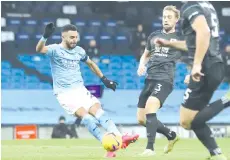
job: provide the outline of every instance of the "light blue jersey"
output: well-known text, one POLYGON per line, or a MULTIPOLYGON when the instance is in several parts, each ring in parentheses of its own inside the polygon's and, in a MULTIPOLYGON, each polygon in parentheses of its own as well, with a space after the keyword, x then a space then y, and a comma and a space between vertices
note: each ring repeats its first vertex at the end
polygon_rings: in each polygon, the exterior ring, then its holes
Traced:
POLYGON ((67 89, 76 88, 77 88, 84 85, 80 69, 80 61, 85 61, 89 58, 86 54, 84 49, 78 46, 77 46, 73 49, 69 50, 64 48, 61 44, 51 44, 53 45, 48 45, 48 50, 46 54, 50 57, 51 73, 52 71, 53 82, 54 94, 57 94, 62 92, 67 89))

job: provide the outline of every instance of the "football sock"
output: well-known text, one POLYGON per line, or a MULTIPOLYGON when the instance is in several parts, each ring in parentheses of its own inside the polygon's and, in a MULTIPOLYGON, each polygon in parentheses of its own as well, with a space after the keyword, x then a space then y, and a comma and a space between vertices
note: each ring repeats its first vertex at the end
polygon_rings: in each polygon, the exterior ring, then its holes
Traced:
POLYGON ((154 147, 153 146, 155 141, 156 133, 158 125, 157 116, 156 118, 156 113, 149 113, 151 114, 146 114, 146 126, 147 136, 148 142, 146 148, 147 149, 155 150, 154 149, 154 147))
POLYGON ((220 112, 226 107, 226 103, 220 99, 208 105, 200 111, 197 114, 193 120, 191 124, 192 128, 198 127, 199 129, 199 126, 203 126, 206 122, 215 116, 220 112))
POLYGON ((194 128, 193 130, 198 138, 209 151, 212 156, 215 155, 221 154, 221 151, 219 147, 218 147, 216 142, 214 138, 213 137, 212 133, 210 129, 207 125, 208 124, 204 124, 202 127, 198 128, 194 128))
POLYGON ((121 136, 121 135, 120 131, 119 131, 114 123, 108 116, 105 112, 104 110, 100 109, 99 109, 96 114, 95 117, 103 128, 108 132, 112 132, 116 134, 117 135, 121 136))
POLYGON ((96 122, 93 116, 92 116, 88 114, 86 115, 82 118, 82 124, 84 124, 84 125, 89 131, 93 136, 101 142, 102 138, 100 130, 98 127, 95 122, 96 122))
POLYGON ((158 120, 157 119, 158 124, 157 133, 160 133, 167 137, 168 140, 172 140, 175 139, 176 135, 177 134, 173 131, 172 131, 163 124, 158 120))

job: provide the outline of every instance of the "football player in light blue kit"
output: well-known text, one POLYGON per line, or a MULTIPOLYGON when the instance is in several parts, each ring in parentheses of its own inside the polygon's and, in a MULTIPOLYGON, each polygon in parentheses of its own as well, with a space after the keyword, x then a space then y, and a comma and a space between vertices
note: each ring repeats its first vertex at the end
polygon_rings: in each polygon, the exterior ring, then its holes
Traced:
MULTIPOLYGON (((36 46, 36 51, 45 54, 50 57, 50 61, 53 80, 54 95, 55 95, 60 105, 64 108, 67 113, 78 117, 82 119, 82 122, 92 135, 101 142, 102 136, 100 130, 94 120, 96 118, 100 125, 109 132, 113 132, 116 134, 121 136, 121 134, 114 123, 107 115, 102 109, 99 100, 95 97, 85 88, 83 80, 81 75, 80 68, 80 61, 85 62, 94 73, 100 78, 107 88, 109 88, 115 91, 117 83, 106 78, 95 63, 88 57, 84 49, 77 45, 79 37, 76 26, 70 24, 66 25, 62 28, 62 42, 59 44, 54 44, 46 46, 45 45, 47 38, 51 36, 55 29, 53 22, 46 25, 45 30, 43 36, 36 46)), ((136 141, 138 139, 138 135, 123 135, 122 138, 123 142, 122 147, 125 148, 132 142, 136 141)), ((115 152, 108 152, 106 157, 115 157, 115 152)))

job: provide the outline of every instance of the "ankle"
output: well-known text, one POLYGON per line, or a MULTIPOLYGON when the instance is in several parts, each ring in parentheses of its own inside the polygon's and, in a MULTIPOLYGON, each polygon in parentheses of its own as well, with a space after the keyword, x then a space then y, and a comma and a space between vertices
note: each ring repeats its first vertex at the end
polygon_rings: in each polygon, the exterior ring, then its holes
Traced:
POLYGON ((147 149, 154 150, 153 143, 154 142, 148 142, 146 148, 147 149))

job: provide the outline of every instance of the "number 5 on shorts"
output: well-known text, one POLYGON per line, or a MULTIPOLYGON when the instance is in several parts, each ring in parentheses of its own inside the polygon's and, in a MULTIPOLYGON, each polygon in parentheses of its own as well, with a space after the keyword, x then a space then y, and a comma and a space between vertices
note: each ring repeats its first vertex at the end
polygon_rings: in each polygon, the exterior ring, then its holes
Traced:
POLYGON ((192 90, 188 88, 186 89, 183 99, 184 97, 184 102, 189 98, 189 94, 193 91, 192 90))

